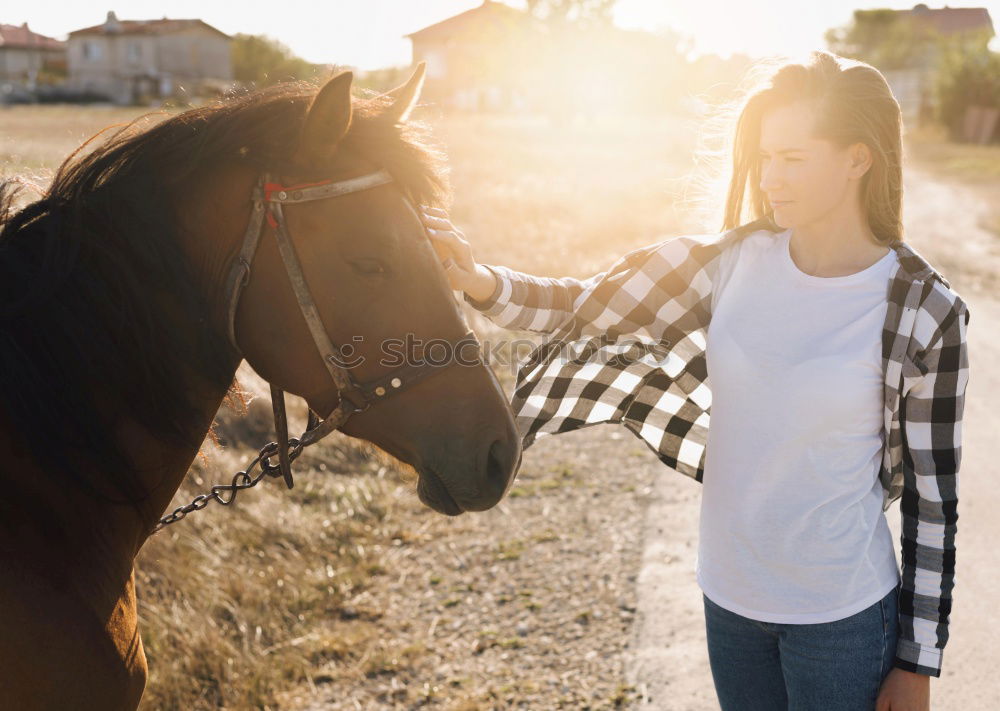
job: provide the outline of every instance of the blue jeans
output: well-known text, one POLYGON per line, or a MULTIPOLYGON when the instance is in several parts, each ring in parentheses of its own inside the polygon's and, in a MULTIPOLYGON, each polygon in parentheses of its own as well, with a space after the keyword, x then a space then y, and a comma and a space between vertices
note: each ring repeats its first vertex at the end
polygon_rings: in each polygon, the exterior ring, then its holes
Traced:
POLYGON ((809 624, 774 623, 757 621, 726 610, 703 596, 710 667, 722 711, 873 711, 881 684, 893 666, 898 632, 897 602, 899 585, 884 598, 858 613, 832 622, 809 624))

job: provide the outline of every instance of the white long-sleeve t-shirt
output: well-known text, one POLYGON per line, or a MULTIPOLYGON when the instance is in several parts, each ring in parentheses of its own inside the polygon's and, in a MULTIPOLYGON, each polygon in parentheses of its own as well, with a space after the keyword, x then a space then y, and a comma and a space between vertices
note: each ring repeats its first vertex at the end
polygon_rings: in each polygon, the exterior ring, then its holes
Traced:
POLYGON ((866 269, 846 276, 819 277, 802 272, 790 257, 790 229, 779 235, 751 235, 723 254, 707 337, 708 378, 713 395, 701 506, 697 580, 706 596, 721 607, 756 620, 785 623, 816 623, 837 620, 863 610, 887 594, 900 580, 891 533, 882 510, 883 495, 878 476, 883 447, 882 327, 886 317, 888 280, 897 258, 894 249, 866 269))

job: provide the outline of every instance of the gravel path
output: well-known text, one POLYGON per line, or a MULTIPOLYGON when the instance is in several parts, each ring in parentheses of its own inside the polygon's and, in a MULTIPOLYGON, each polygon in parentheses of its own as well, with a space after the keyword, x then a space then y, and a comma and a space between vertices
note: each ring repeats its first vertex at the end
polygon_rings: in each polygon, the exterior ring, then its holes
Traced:
MULTIPOLYGON (((646 509, 656 476, 670 475, 647 448, 631 434, 614 426, 602 425, 541 440, 527 450, 515 487, 506 500, 490 511, 450 519, 434 513, 407 497, 393 514, 420 534, 399 543, 382 561, 389 574, 354 602, 360 609, 380 611, 387 641, 385 658, 376 665, 357 663, 357 675, 316 673, 314 690, 304 690, 281 708, 319 709, 428 708, 455 709, 519 708, 534 709, 624 709, 635 695, 624 685, 626 654, 632 642, 636 604, 636 576, 641 560, 646 509)), ((697 484, 693 481, 681 487, 690 493, 697 484)))

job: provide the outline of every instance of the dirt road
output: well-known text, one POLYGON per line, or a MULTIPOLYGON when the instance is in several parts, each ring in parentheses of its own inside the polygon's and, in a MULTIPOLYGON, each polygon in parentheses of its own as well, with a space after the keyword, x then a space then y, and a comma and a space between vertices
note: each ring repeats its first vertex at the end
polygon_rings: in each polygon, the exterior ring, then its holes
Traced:
MULTIPOLYGON (((909 168, 905 188, 905 239, 945 275, 970 306, 969 342, 970 376, 965 413, 960 488, 956 581, 949 640, 944 652, 942 677, 931 680, 931 708, 935 711, 987 711, 1000 707, 1000 682, 992 665, 997 657, 996 609, 1000 603, 1000 544, 1000 483, 992 474, 1000 416, 990 404, 993 395, 1000 393, 1000 305, 1000 237, 984 229, 990 199, 986 190, 944 182, 925 172, 909 168)), ((695 576, 700 488, 678 485, 678 474, 665 470, 655 480, 651 502, 646 513, 645 546, 638 581, 638 609, 626 674, 644 697, 634 708, 667 711, 700 711, 718 709, 708 663, 701 595, 695 576)), ((886 513, 897 546, 900 536, 898 501, 886 513)))

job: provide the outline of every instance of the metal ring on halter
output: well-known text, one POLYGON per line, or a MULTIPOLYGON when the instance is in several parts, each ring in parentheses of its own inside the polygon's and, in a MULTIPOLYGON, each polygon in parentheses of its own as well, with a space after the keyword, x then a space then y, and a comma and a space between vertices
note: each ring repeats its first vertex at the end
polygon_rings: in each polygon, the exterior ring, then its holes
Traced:
MULTIPOLYGON (((281 464, 272 464, 271 458, 280 454, 277 450, 273 453, 267 454, 261 458, 261 465, 268 473, 274 475, 273 472, 281 472, 281 464)), ((304 448, 299 438, 293 437, 288 439, 289 455, 290 460, 294 461, 303 450, 304 448)))

